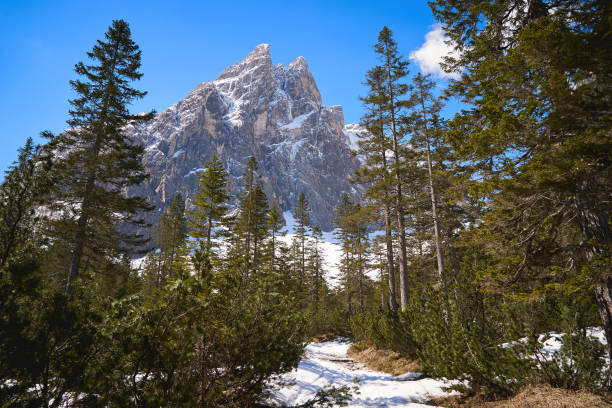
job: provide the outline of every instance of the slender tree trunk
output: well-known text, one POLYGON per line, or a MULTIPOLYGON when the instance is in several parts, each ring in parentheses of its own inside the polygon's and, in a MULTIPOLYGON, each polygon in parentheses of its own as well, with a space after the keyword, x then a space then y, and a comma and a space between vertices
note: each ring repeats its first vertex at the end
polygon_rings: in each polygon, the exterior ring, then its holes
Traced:
POLYGON ((304 233, 301 238, 301 276, 300 278, 302 286, 304 284, 305 276, 305 238, 306 240, 305 233, 304 233))
POLYGON ((207 220, 207 242, 206 240, 207 246, 207 251, 209 251, 211 247, 211 243, 212 227, 212 218, 210 215, 207 220))
MULTIPOLYGON (((71 299, 73 295, 73 282, 76 278, 78 274, 83 254, 87 236, 87 225, 89 218, 89 210, 91 195, 95 186, 95 166, 90 172, 86 184, 83 201, 81 209, 81 214, 77 222, 77 232, 75 238, 73 253, 72 254, 71 265, 65 291, 66 295, 71 299)), ((97 137, 96 142, 96 146, 99 146, 98 139, 97 137)), ((97 157, 97 153, 98 148, 95 153, 97 157)))
POLYGON ((609 226, 609 221, 606 212, 597 198, 594 182, 584 181, 576 201, 579 223, 585 248, 585 258, 588 263, 595 261, 597 256, 604 258, 603 269, 595 286, 595 294, 598 307, 607 342, 608 355, 612 362, 612 272, 609 261, 610 259, 609 246, 612 241, 612 233, 609 226))
MULTIPOLYGON (((390 194, 387 187, 385 187, 384 207, 385 227, 385 237, 389 286, 389 306, 392 312, 397 312, 397 306, 395 282, 395 272, 393 248, 392 237, 391 214, 390 206, 388 201, 390 194)), ((380 151, 383 168, 384 178, 386 179, 389 177, 387 165, 384 138, 381 130, 380 140, 381 152, 380 151)), ((382 113, 379 109, 379 118, 382 128, 383 118, 382 113)))
POLYGON ((364 302, 363 279, 363 266, 362 262, 363 258, 362 257, 361 240, 359 237, 357 241, 358 259, 358 279, 359 299, 360 311, 363 312, 364 310, 364 302))
POLYGON ((319 294, 320 270, 319 259, 318 242, 318 238, 315 237, 315 254, 314 265, 315 271, 314 294, 314 310, 316 314, 318 312, 319 304, 319 294))
POLYGON ((272 233, 272 239, 271 258, 271 263, 270 268, 271 266, 271 271, 274 272, 275 260, 275 238, 276 232, 273 228, 272 233))
POLYGON ((381 309, 384 310, 386 304, 385 299, 384 280, 384 274, 383 261, 382 254, 379 258, 380 268, 379 266, 380 280, 380 284, 381 304, 381 309))
POLYGON ((399 256, 400 260, 399 264, 400 284, 400 300, 402 311, 407 308, 409 301, 409 293, 407 267, 406 240, 405 235, 404 210, 403 211, 400 167, 399 146, 396 125, 396 103, 392 85, 390 60, 387 57, 387 81, 389 96, 391 123, 390 121, 392 131, 395 175, 396 191, 396 210, 398 230, 399 246, 400 251, 399 256))
POLYGON ((386 248, 387 264, 389 288, 389 307, 392 312, 397 312, 398 307, 396 297, 395 270, 392 236, 391 225, 391 211, 388 203, 385 203, 385 234, 386 248))
POLYGON ((444 262, 441 247, 441 242, 439 222, 437 211, 437 200, 433 178, 430 141, 429 140, 429 135, 427 123, 427 117, 424 102, 423 90, 421 89, 421 96, 420 100, 421 104, 423 121, 423 131, 426 143, 426 150, 428 173, 428 178, 432 211, 432 215, 434 226, 434 233, 437 259, 438 273, 438 278, 443 284, 443 278, 444 262))

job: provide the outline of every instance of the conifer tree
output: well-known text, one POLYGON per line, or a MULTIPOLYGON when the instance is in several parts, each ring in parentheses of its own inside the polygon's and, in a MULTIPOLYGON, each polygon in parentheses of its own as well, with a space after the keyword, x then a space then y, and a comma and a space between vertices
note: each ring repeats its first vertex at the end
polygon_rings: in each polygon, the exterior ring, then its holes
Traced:
POLYGON ((4 180, 0 186, 0 275, 2 269, 11 257, 20 257, 20 254, 37 241, 35 227, 37 217, 34 216, 35 206, 41 204, 45 194, 50 185, 48 173, 49 169, 49 163, 45 161, 43 149, 39 146, 34 145, 32 139, 28 138, 24 146, 18 150, 18 159, 8 169, 4 180))
POLYGON ((337 229, 337 234, 340 240, 344 254, 344 258, 341 262, 341 271, 343 272, 345 283, 345 290, 347 290, 347 296, 352 300, 352 292, 356 287, 360 312, 365 311, 365 271, 368 267, 369 240, 367 234, 367 227, 371 218, 367 208, 362 208, 359 202, 353 204, 349 199, 347 194, 343 194, 339 208, 338 206, 336 221, 337 229))
MULTIPOLYGON (((418 73, 413 79, 413 102, 416 112, 416 132, 419 139, 424 142, 427 167, 428 181, 431 205, 431 217, 433 222, 434 234, 434 241, 436 252, 438 279, 443 281, 444 261, 442 250, 442 242, 440 222, 438 214, 438 201, 434 179, 431 139, 432 123, 440 108, 434 99, 431 91, 435 84, 429 77, 418 73)), ((418 139, 413 136, 413 140, 418 139)))
POLYGON ((203 172, 198 179, 197 190, 193 202, 195 210, 189 212, 188 225, 190 229, 188 234, 197 240, 197 247, 193 250, 192 260, 199 277, 204 277, 211 269, 215 256, 213 240, 223 233, 219 228, 227 223, 226 214, 228 210, 229 191, 227 185, 227 174, 221 161, 213 154, 211 160, 206 163, 203 172))
POLYGON ((305 193, 300 193, 293 215, 295 220, 294 230, 296 242, 297 256, 299 260, 299 271, 300 281, 303 283, 306 276, 306 243, 307 237, 310 227, 310 210, 308 201, 304 194, 305 193))
POLYGON ((353 267, 351 231, 352 227, 350 220, 350 216, 353 210, 353 205, 347 193, 343 193, 340 203, 336 210, 336 217, 334 221, 336 228, 335 233, 341 243, 342 253, 342 258, 339 267, 344 285, 344 290, 347 297, 347 309, 350 315, 353 313, 352 303, 353 285, 353 279, 354 269, 353 267))
POLYGON ((74 283, 82 266, 83 255, 87 253, 90 262, 122 252, 128 252, 143 242, 138 236, 121 233, 116 227, 122 223, 142 224, 142 212, 151 209, 143 198, 133 196, 125 197, 124 190, 140 183, 148 177, 140 162, 144 147, 134 143, 123 134, 122 127, 129 121, 141 121, 150 119, 153 114, 133 116, 129 113, 128 106, 132 101, 143 97, 147 93, 131 87, 131 82, 140 79, 141 52, 132 39, 128 24, 122 20, 114 20, 105 35, 87 54, 92 61, 91 65, 80 62, 75 65, 75 72, 83 78, 69 82, 77 95, 71 102, 70 118, 67 122, 71 129, 54 138, 52 144, 59 159, 57 165, 60 185, 57 190, 56 205, 58 211, 67 211, 62 224, 56 223, 55 237, 68 239, 71 250, 69 271, 66 284, 66 293, 71 297, 74 283))
POLYGON ((323 259, 320 246, 323 236, 319 227, 316 224, 312 229, 312 244, 310 249, 309 247, 309 258, 308 267, 312 285, 311 289, 312 293, 312 310, 315 314, 318 313, 320 305, 320 296, 323 283, 323 259))
POLYGON ((388 273, 389 299, 389 306, 392 311, 397 311, 397 305, 395 283, 395 267, 392 237, 392 201, 393 195, 391 187, 394 183, 393 176, 390 171, 386 152, 390 149, 390 144, 384 132, 387 115, 385 111, 386 107, 385 90, 384 83, 385 79, 383 69, 378 65, 366 74, 366 84, 369 88, 369 94, 365 97, 361 98, 367 111, 362 120, 362 124, 368 132, 359 133, 359 153, 365 157, 365 164, 357 170, 353 181, 366 185, 364 196, 382 209, 384 221, 386 253, 386 264, 388 273))
POLYGON ((408 85, 402 82, 408 74, 408 62, 403 59, 397 50, 397 44, 393 38, 391 30, 385 27, 379 32, 378 41, 373 48, 378 55, 381 65, 383 80, 383 90, 381 94, 385 102, 384 106, 385 120, 384 128, 389 130, 391 138, 391 148, 393 152, 394 160, 392 164, 392 170, 394 178, 395 198, 395 210, 397 221, 397 231, 399 244, 400 303, 403 311, 408 305, 409 299, 406 242, 403 195, 402 196, 401 155, 401 144, 404 134, 401 125, 404 109, 407 105, 407 101, 401 98, 409 91, 408 85))
MULTIPOLYGON (((270 232, 270 261, 271 271, 275 270, 276 266, 277 241, 277 237, 284 225, 284 220, 283 216, 278 207, 276 201, 274 201, 268 212, 267 223, 268 221, 268 229, 270 232)), ((282 232, 281 235, 285 235, 282 232)))
POLYGON ((262 254, 263 245, 268 233, 268 209, 267 198, 262 185, 257 176, 257 163, 254 157, 250 157, 242 177, 243 183, 242 191, 239 198, 239 213, 232 227, 233 237, 233 254, 240 265, 242 279, 246 282, 250 274, 258 271, 263 261, 262 254))
POLYGON ((612 74, 610 60, 609 34, 611 29, 610 2, 596 0, 559 2, 543 0, 526 2, 473 0, 461 2, 450 0, 431 1, 432 11, 456 46, 457 57, 445 60, 448 71, 461 72, 461 79, 451 86, 450 92, 463 98, 472 108, 456 116, 452 123, 449 137, 464 160, 470 160, 478 170, 476 178, 482 181, 479 191, 487 193, 487 216, 483 228, 488 232, 484 241, 491 255, 499 254, 498 266, 501 273, 489 275, 503 291, 523 291, 542 286, 575 292, 581 289, 594 290, 607 340, 609 354, 612 358, 612 276, 610 265, 612 234, 609 221, 612 168, 609 153, 612 149, 609 112, 612 74))
POLYGON ((173 199, 171 204, 163 213, 154 231, 154 238, 159 251, 159 268, 157 272, 157 286, 160 287, 171 274, 178 256, 180 255, 181 249, 185 242, 187 234, 187 228, 185 214, 185 204, 182 196, 179 192, 173 199))
POLYGON ((205 248, 209 249, 212 248, 212 239, 216 238, 220 232, 216 229, 224 224, 224 218, 228 209, 227 203, 229 199, 229 192, 227 184, 227 173, 224 168, 222 163, 214 153, 211 160, 206 163, 203 171, 198 179, 197 190, 192 204, 198 209, 189 213, 189 220, 190 236, 199 239, 205 239, 205 248))

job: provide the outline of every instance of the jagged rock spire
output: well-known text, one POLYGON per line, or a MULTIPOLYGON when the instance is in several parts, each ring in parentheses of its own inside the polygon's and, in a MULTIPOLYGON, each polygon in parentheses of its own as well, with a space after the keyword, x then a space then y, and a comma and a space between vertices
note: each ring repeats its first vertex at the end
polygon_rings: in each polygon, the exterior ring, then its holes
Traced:
POLYGON ((313 222, 326 230, 331 229, 335 206, 342 191, 358 194, 346 181, 359 163, 351 154, 344 129, 344 119, 341 107, 323 108, 320 92, 304 58, 299 56, 286 69, 283 65, 273 66, 269 44, 259 44, 244 59, 227 68, 213 81, 200 84, 181 101, 161 113, 146 126, 127 128, 133 137, 147 145, 144 162, 152 177, 147 184, 139 187, 139 194, 148 195, 151 201, 161 209, 170 202, 178 191, 186 198, 186 205, 190 207, 196 178, 213 153, 221 159, 231 176, 230 184, 234 197, 238 193, 240 186, 239 180, 247 160, 252 155, 258 160, 265 191, 270 200, 274 199, 284 211, 291 211, 300 192, 306 193, 313 210, 313 222))

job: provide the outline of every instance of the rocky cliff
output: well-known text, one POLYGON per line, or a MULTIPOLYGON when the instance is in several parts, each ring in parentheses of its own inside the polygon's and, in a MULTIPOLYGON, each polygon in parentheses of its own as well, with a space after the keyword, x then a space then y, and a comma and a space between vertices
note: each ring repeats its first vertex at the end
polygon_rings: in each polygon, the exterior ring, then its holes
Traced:
MULTIPOLYGON (((304 57, 299 57, 288 66, 273 65, 268 44, 260 44, 245 59, 224 70, 215 80, 201 83, 182 100, 159 114, 147 124, 127 126, 127 133, 147 147, 142 161, 152 176, 149 181, 130 192, 147 196, 159 213, 179 191, 183 196, 189 209, 198 175, 213 153, 221 159, 230 175, 230 184, 234 197, 240 190, 240 180, 248 158, 253 155, 260 165, 259 173, 270 201, 275 200, 284 211, 292 210, 301 191, 306 194, 312 209, 312 222, 327 231, 333 227, 334 209, 343 191, 358 194, 346 180, 358 165, 358 161, 351 153, 352 126, 345 128, 342 106, 322 106, 321 96, 304 57)), ((150 221, 154 222, 158 214, 151 214, 150 221)))

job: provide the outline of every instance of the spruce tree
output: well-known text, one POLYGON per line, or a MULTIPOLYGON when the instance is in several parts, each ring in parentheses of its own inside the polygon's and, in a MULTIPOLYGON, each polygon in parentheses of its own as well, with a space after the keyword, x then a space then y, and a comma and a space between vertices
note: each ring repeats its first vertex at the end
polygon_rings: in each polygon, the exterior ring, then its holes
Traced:
POLYGON ((174 267, 175 262, 182 251, 181 248, 185 242, 187 234, 187 228, 185 214, 185 204, 182 196, 179 192, 173 199, 171 204, 163 213, 154 231, 154 236, 155 242, 159 251, 159 268, 157 272, 157 286, 160 287, 171 274, 174 267))
POLYGON ((316 314, 319 312, 321 291, 323 284, 323 258, 320 246, 323 236, 319 227, 316 224, 312 229, 312 243, 309 249, 308 266, 311 284, 312 300, 311 308, 312 312, 316 314))
POLYGON ((394 186, 394 179, 389 167, 387 152, 391 146, 385 134, 386 113, 385 82, 384 70, 379 65, 367 72, 365 84, 369 87, 368 96, 361 98, 367 111, 361 122, 367 132, 359 133, 359 153, 365 157, 365 163, 356 173, 352 181, 366 185, 364 196, 381 209, 384 220, 386 255, 386 262, 389 291, 389 306, 392 311, 397 311, 397 305, 395 283, 395 267, 392 234, 392 207, 393 195, 391 186, 394 186))
POLYGON ((352 299, 354 288, 354 263, 352 246, 353 244, 352 236, 353 226, 350 217, 353 212, 353 205, 347 193, 343 193, 340 203, 336 210, 336 217, 334 221, 336 228, 335 233, 341 244, 342 252, 342 256, 339 267, 342 277, 344 291, 346 295, 347 307, 349 314, 353 314, 352 299))
POLYGON ((395 210, 397 222, 397 230, 399 245, 400 302, 403 311, 408 306, 409 296, 405 224, 404 215, 404 207, 402 190, 401 159, 401 146, 404 130, 400 125, 404 114, 403 110, 407 105, 407 101, 402 99, 409 90, 408 85, 402 81, 408 76, 408 62, 402 58, 398 51, 397 44, 393 38, 391 30, 385 27, 379 33, 378 40, 374 47, 381 64, 383 80, 383 90, 381 94, 385 102, 384 107, 385 119, 384 128, 389 130, 394 159, 391 166, 394 178, 395 200, 395 210))
POLYGON ((267 198, 257 174, 258 165, 254 157, 250 157, 242 177, 243 184, 238 206, 239 213, 232 226, 233 238, 232 250, 233 262, 237 262, 240 266, 242 279, 246 282, 250 274, 258 271, 264 260, 262 256, 264 243, 268 233, 268 209, 267 198))
POLYGON ((442 251, 442 240, 438 206, 438 200, 434 178, 432 150, 431 142, 432 122, 439 111, 440 107, 436 102, 431 92, 436 84, 429 77, 418 73, 413 79, 412 95, 416 116, 415 130, 417 134, 411 139, 416 141, 417 137, 424 142, 428 179, 428 183, 431 205, 431 217, 433 222, 434 234, 434 241, 436 252, 438 279, 443 281, 444 259, 442 251))
POLYGON ((276 201, 274 201, 268 212, 267 223, 268 221, 268 229, 270 232, 270 248, 269 252, 270 262, 270 266, 272 271, 276 269, 277 238, 279 234, 284 235, 284 232, 280 234, 280 232, 284 225, 284 220, 283 216, 278 207, 276 201))
POLYGON ((189 234, 197 240, 197 247, 193 249, 192 261, 199 276, 203 278, 211 269, 216 257, 214 250, 215 246, 213 240, 222 234, 221 228, 228 223, 226 216, 228 209, 229 191, 227 185, 227 174, 221 161, 213 154, 212 159, 205 164, 204 171, 199 177, 193 202, 194 210, 189 212, 188 222, 189 234))
POLYGON ((295 220, 294 232, 296 237, 297 249, 297 254, 299 265, 299 272, 300 280, 303 284, 306 274, 306 245, 307 235, 310 229, 310 210, 308 201, 304 194, 305 193, 300 193, 293 215, 295 220))
POLYGON ((28 138, 24 146, 19 149, 18 158, 8 169, 4 180, 0 186, 0 276, 2 269, 12 257, 21 258, 22 254, 34 245, 40 232, 36 230, 39 217, 35 216, 35 207, 42 204, 46 194, 51 186, 49 174, 49 161, 45 159, 46 155, 42 147, 34 145, 32 139, 28 138))
POLYGON ((51 143, 56 150, 59 183, 54 209, 59 212, 64 211, 63 223, 56 223, 55 237, 67 239, 71 248, 70 263, 65 292, 71 297, 73 290, 73 283, 82 267, 83 256, 87 253, 90 262, 132 251, 134 247, 143 243, 139 236, 120 232, 118 225, 128 223, 142 225, 142 212, 150 209, 144 198, 134 196, 126 197, 125 190, 144 181, 148 177, 140 162, 144 147, 128 139, 121 129, 130 121, 148 120, 152 115, 131 115, 127 107, 132 101, 143 97, 147 93, 131 87, 131 82, 140 79, 141 52, 132 39, 128 24, 122 20, 114 20, 105 35, 87 54, 91 61, 91 65, 80 62, 75 65, 75 72, 83 78, 69 82, 78 96, 70 102, 70 118, 67 122, 71 129, 54 138, 51 143))
POLYGON ((198 178, 197 189, 193 202, 197 210, 189 212, 189 235, 197 239, 205 239, 205 248, 209 249, 213 247, 212 240, 220 234, 218 228, 224 224, 224 218, 228 210, 229 192, 227 182, 227 173, 224 168, 222 163, 214 153, 211 159, 205 164, 204 170, 198 178))
POLYGON ((496 286, 504 291, 538 293, 537 287, 557 288, 572 293, 587 289, 594 291, 607 340, 609 354, 612 358, 612 276, 610 265, 610 201, 612 173, 610 154, 612 143, 609 109, 612 77, 609 35, 611 29, 610 2, 597 0, 556 2, 543 0, 521 3, 508 0, 491 3, 483 0, 457 2, 453 0, 436 0, 431 2, 432 11, 456 46, 457 56, 446 60, 447 70, 463 73, 449 90, 472 106, 455 117, 452 123, 449 136, 458 152, 478 169, 475 179, 482 181, 479 190, 487 194, 487 216, 483 228, 487 233, 483 240, 491 255, 498 258, 498 273, 487 273, 496 286))

